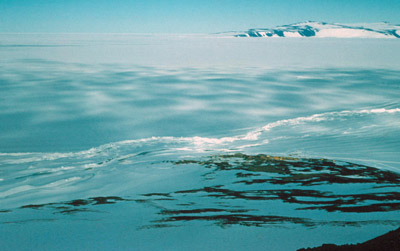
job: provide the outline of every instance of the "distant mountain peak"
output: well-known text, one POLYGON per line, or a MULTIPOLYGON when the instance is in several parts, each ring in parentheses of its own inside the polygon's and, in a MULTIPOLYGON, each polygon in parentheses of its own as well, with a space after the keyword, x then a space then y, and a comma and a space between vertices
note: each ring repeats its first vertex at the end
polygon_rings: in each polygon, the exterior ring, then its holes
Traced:
POLYGON ((258 28, 250 29, 245 32, 239 32, 231 34, 236 37, 309 37, 326 38, 330 37, 337 38, 400 38, 400 25, 391 24, 387 22, 371 23, 349 24, 329 23, 309 20, 309 21, 302 22, 286 25, 277 26, 273 28, 258 28))

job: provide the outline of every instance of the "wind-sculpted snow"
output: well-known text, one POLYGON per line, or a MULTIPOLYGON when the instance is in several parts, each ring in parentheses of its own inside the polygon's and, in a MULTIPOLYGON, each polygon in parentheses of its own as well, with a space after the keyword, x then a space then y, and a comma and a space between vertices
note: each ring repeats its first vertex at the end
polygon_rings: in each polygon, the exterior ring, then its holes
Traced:
POLYGON ((393 109, 398 107, 398 82, 400 78, 399 71, 376 69, 337 69, 271 70, 260 69, 231 71, 232 70, 188 69, 167 69, 136 67, 124 67, 114 64, 109 71, 107 65, 92 66, 43 61, 29 60, 1 65, 0 76, 2 98, 0 102, 0 152, 60 152, 82 150, 112 142, 155 137, 199 137, 227 141, 232 139, 231 130, 241 130, 245 128, 256 128, 264 124, 317 114, 347 110, 384 109, 393 109))
POLYGON ((243 33, 233 34, 237 37, 308 37, 329 38, 327 37, 336 38, 400 38, 400 25, 395 25, 387 23, 345 24, 336 24, 320 22, 307 21, 309 22, 297 23, 288 25, 278 26, 274 28, 267 28, 251 29, 243 33))

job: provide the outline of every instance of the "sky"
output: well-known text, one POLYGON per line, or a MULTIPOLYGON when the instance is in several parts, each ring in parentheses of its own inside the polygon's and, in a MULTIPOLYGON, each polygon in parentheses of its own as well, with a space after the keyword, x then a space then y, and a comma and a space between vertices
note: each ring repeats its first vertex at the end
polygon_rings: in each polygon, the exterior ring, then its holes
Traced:
POLYGON ((400 0, 246 0, 107 0, 0 0, 0 32, 5 33, 142 33, 207 33, 246 30, 250 28, 264 28, 310 20, 341 23, 375 22, 386 21, 396 24, 400 24, 400 0))

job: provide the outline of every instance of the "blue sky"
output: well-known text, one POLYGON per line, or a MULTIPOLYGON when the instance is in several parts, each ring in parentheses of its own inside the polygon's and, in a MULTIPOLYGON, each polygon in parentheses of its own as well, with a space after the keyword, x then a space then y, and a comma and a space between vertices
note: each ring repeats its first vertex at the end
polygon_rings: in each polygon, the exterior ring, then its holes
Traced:
POLYGON ((55 0, 0 0, 0 32, 83 32, 106 33, 110 32, 135 33, 203 33, 236 30, 245 30, 249 28, 270 27, 282 24, 288 24, 308 20, 347 23, 388 21, 396 24, 400 23, 400 0, 260 0, 205 0, 201 1, 191 0, 55 0))

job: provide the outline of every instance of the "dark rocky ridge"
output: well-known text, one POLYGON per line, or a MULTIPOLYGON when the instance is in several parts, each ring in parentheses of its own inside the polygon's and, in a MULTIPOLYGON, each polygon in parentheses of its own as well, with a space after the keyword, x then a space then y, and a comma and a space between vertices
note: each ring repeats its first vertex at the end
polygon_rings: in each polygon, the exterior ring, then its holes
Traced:
POLYGON ((297 251, 375 251, 379 250, 390 251, 400 251, 400 228, 395 230, 373 239, 360 244, 346 245, 340 245, 340 246, 333 244, 325 244, 319 247, 311 248, 302 248, 297 251))

